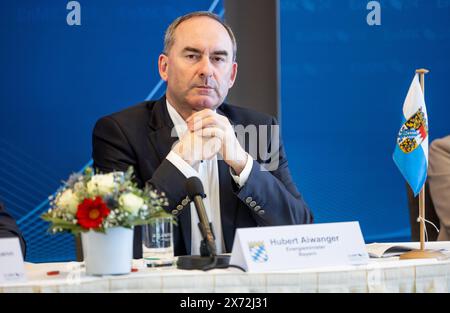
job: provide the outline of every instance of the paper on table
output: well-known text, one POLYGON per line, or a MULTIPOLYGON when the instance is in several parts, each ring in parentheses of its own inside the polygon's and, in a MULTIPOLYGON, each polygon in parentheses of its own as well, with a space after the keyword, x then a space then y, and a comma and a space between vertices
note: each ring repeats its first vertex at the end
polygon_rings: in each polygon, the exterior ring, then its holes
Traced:
POLYGON ((393 245, 380 243, 374 243, 366 245, 367 251, 368 253, 371 258, 380 258, 397 256, 401 255, 401 254, 412 250, 412 248, 411 248, 404 246, 393 245))
MULTIPOLYGON (((367 244, 366 247, 368 253, 371 258, 381 258, 399 256, 404 253, 412 250, 420 248, 420 242, 400 242, 398 243, 377 243, 367 244)), ((441 241, 439 242, 425 242, 425 249, 431 249, 446 252, 450 251, 450 241, 441 241)))

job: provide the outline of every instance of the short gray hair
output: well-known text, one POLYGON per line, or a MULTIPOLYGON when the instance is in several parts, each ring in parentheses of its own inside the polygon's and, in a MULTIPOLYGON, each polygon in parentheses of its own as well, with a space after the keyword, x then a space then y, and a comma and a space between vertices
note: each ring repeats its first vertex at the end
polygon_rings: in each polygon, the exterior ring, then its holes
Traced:
POLYGON ((233 61, 237 60, 236 59, 237 47, 236 39, 232 30, 229 25, 228 25, 221 20, 219 16, 213 13, 206 11, 196 11, 198 12, 193 12, 177 18, 172 22, 166 30, 164 40, 164 48, 163 53, 167 55, 169 51, 173 45, 175 40, 174 35, 176 28, 183 22, 192 18, 199 17, 208 17, 220 23, 227 31, 229 35, 232 42, 233 56, 233 61))

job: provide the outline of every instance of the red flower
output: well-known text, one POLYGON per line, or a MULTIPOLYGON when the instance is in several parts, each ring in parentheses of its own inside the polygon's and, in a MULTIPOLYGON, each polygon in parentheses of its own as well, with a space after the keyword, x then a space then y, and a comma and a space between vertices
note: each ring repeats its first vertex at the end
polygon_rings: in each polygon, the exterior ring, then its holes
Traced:
POLYGON ((100 226, 104 218, 109 215, 110 211, 106 205, 103 201, 101 197, 97 197, 94 199, 88 198, 78 205, 78 209, 76 215, 79 224, 85 229, 96 228, 100 226))

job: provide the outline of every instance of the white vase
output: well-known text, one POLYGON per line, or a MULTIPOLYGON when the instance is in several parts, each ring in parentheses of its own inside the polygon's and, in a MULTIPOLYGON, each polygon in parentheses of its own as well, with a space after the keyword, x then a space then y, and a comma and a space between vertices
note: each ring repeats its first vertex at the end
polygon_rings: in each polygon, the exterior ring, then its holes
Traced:
POLYGON ((108 228, 105 234, 91 230, 88 232, 82 234, 82 243, 83 253, 86 269, 86 274, 91 275, 117 275, 130 273, 132 265, 133 243, 133 229, 131 229, 120 227, 108 228))

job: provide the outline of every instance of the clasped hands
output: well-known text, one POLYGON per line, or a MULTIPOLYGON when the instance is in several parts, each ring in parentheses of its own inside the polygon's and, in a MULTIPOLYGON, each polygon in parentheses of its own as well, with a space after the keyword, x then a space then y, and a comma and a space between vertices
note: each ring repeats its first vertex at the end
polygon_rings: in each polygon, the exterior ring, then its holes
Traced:
POLYGON ((246 164, 248 155, 242 147, 236 137, 232 126, 227 118, 209 109, 196 112, 186 119, 188 130, 180 139, 178 143, 173 147, 173 151, 177 154, 190 165, 194 166, 202 160, 209 160, 218 154, 222 157, 225 162, 230 166, 237 175, 241 173, 246 164))

